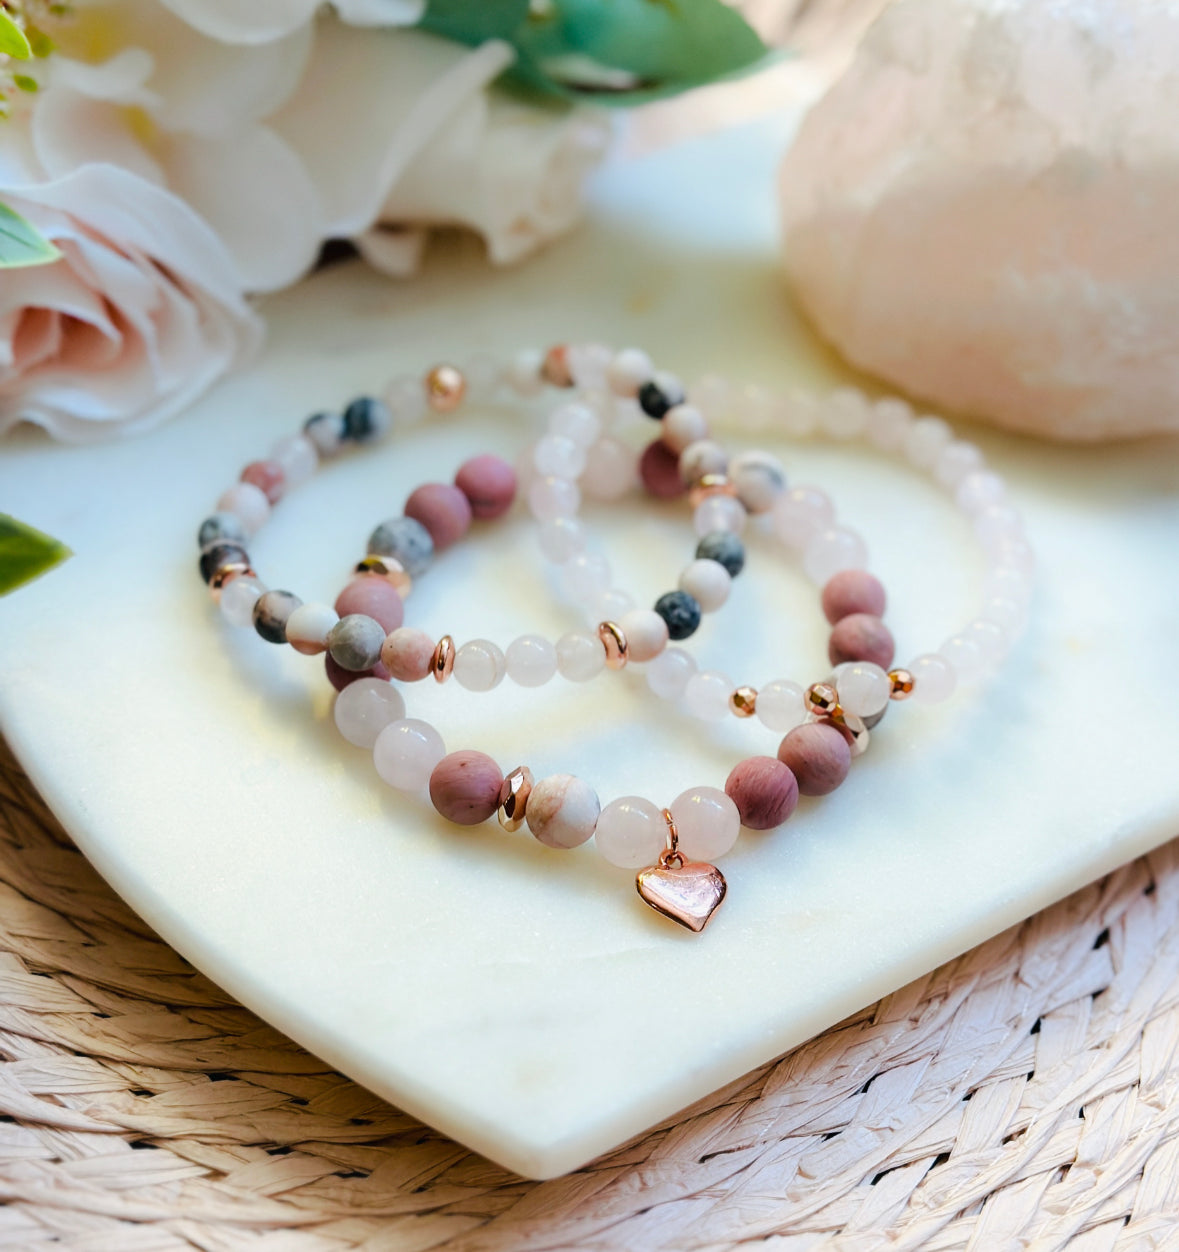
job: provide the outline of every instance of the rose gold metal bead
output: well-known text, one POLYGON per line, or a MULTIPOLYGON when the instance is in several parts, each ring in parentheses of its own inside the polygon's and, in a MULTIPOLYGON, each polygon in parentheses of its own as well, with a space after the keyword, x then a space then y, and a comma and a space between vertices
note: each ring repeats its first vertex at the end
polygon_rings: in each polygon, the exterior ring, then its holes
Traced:
POLYGON ((453 638, 449 635, 444 635, 439 641, 434 651, 431 663, 431 672, 438 683, 447 682, 453 671, 456 651, 453 638))
POLYGON ((427 403, 431 410, 442 413, 454 412, 463 401, 468 386, 464 374, 456 367, 449 364, 441 364, 430 370, 425 377, 425 391, 427 403))
POLYGON ((739 718, 747 718, 753 716, 756 710, 757 690, 747 685, 735 689, 729 697, 729 706, 732 712, 739 718))
POLYGON ((256 573, 247 563, 237 562, 232 562, 219 567, 213 574, 208 585, 214 601, 219 601, 221 593, 226 584, 236 577, 245 576, 256 577, 256 573))
POLYGON ((907 669, 897 668, 889 671, 888 676, 891 683, 890 698, 894 700, 905 700, 912 694, 915 683, 914 676, 907 669))
POLYGON ((839 709, 838 696, 835 687, 827 683, 814 683, 806 690, 804 702, 808 711, 820 717, 830 715, 839 709))
POLYGON ((705 474, 689 490, 689 503, 694 508, 710 497, 719 495, 736 496, 736 487, 725 474, 705 474))
POLYGON ((625 633, 617 623, 612 621, 602 621, 598 627, 598 635, 603 644, 606 654, 606 666, 618 671, 626 666, 628 657, 628 645, 625 633))
POLYGON ((526 766, 520 766, 505 776, 500 788, 498 810, 498 819, 500 824, 506 831, 513 832, 518 831, 525 821, 527 804, 534 780, 532 773, 526 766))
POLYGON ((867 750, 870 740, 870 732, 862 719, 837 707, 835 713, 817 720, 834 726, 842 732, 848 741, 853 756, 860 756, 867 750))
POLYGON ((563 388, 569 388, 574 386, 574 380, 571 373, 568 360, 568 345, 557 345, 547 351, 541 367, 540 373, 545 382, 553 386, 563 388))
POLYGON ((358 575, 370 575, 383 577, 393 585, 404 600, 409 596, 413 585, 412 579, 400 562, 388 557, 370 555, 358 562, 353 571, 358 575))

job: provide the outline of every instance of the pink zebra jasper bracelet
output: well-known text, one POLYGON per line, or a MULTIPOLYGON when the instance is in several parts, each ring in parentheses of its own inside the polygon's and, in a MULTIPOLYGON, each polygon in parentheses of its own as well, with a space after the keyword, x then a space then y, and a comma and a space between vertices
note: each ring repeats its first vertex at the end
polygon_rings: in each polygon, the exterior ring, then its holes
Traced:
POLYGON ((495 815, 508 831, 524 826, 545 846, 566 850, 591 840, 608 862, 637 872, 635 886, 645 903, 693 931, 702 930, 725 896, 725 878, 713 863, 734 845, 741 827, 770 830, 788 819, 801 794, 824 795, 840 784, 892 699, 939 701, 999 660, 1022 625, 1031 591, 1032 560, 1020 520, 976 448, 955 440, 938 418, 917 418, 898 400, 871 403, 857 392, 841 391, 824 400, 727 388, 717 379, 703 380, 690 407, 676 378, 655 370, 642 352, 581 345, 521 354, 502 372, 481 358, 466 370, 441 365, 416 382, 395 380, 385 403, 364 397, 338 415, 318 414, 265 461, 250 465, 200 529, 201 569, 226 620, 309 654, 324 652, 337 695, 335 721, 350 742, 371 749, 381 779, 408 794, 427 790, 438 813, 459 825, 475 825, 495 815), (555 643, 525 635, 503 652, 484 639, 460 647, 404 626, 402 598, 436 551, 458 540, 474 517, 491 518, 508 511, 516 494, 515 474, 505 461, 483 456, 465 464, 452 484, 429 484, 410 494, 404 517, 381 524, 370 538, 370 552, 332 609, 264 588, 252 569, 244 545, 286 489, 309 476, 320 460, 349 443, 370 443, 397 422, 416 420, 429 410, 452 412, 472 388, 489 397, 502 386, 529 397, 546 384, 582 391, 551 413, 547 431, 529 455, 528 503, 541 528, 542 551, 560 566, 598 628, 571 632, 555 643), (650 688, 706 720, 731 714, 757 720, 783 737, 775 756, 748 757, 732 770, 723 789, 698 786, 664 806, 631 795, 601 806, 594 788, 571 774, 535 778, 525 765, 506 772, 485 752, 449 751, 433 725, 405 715, 405 699, 390 680, 457 679, 472 690, 489 690, 507 676, 523 686, 538 686, 557 673, 575 682, 635 663, 645 664, 650 688), (846 440, 858 435, 930 472, 969 516, 991 560, 981 614, 937 651, 920 655, 904 669, 891 668, 893 643, 881 621, 885 590, 863 568, 865 545, 855 533, 836 524, 829 497, 812 487, 787 489, 780 464, 763 452, 729 460, 708 429, 737 409, 797 435, 819 433, 846 440), (808 686, 775 679, 758 690, 697 669, 688 652, 668 645, 693 633, 705 608, 718 608, 745 559, 740 533, 751 520, 800 553, 804 569, 822 589, 834 674, 808 686), (642 611, 611 583, 608 564, 588 553, 578 512, 581 490, 610 499, 637 478, 656 496, 689 495, 701 545, 676 590, 642 611), (640 413, 660 423, 660 436, 637 456, 615 435, 640 413))

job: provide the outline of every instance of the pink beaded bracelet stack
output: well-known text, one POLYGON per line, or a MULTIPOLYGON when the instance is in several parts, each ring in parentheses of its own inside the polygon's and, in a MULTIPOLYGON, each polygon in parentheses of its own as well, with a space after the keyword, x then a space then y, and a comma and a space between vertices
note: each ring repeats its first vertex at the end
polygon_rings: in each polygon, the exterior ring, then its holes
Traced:
POLYGON ((1006 503, 1002 481, 937 418, 917 417, 899 400, 873 402, 848 389, 821 401, 800 395, 779 399, 753 387, 737 393, 715 378, 702 380, 691 406, 676 377, 656 370, 643 352, 579 345, 519 354, 504 370, 481 357, 466 368, 437 366, 420 379, 395 379, 384 401, 361 396, 339 414, 319 413, 244 472, 199 529, 200 570, 229 625, 253 625, 263 638, 324 659, 336 691, 335 721, 349 742, 371 749, 378 776, 399 791, 428 794, 443 818, 471 826, 496 815, 509 832, 526 826, 542 844, 562 850, 593 841, 607 862, 637 871, 636 888, 647 905, 694 931, 702 930, 726 894, 725 878, 712 862, 731 849, 741 829, 771 830, 792 815, 800 795, 824 795, 841 784, 891 702, 908 698, 935 704, 1000 660, 1025 621, 1034 564, 1018 514, 1006 503), (368 551, 332 608, 264 587, 251 566, 246 544, 281 498, 345 446, 370 443, 432 411, 452 413, 472 391, 484 399, 505 388, 526 399, 549 384, 561 397, 525 462, 528 507, 539 525, 542 551, 591 623, 556 640, 525 634, 503 649, 488 640, 436 640, 404 624, 404 600, 435 555, 459 540, 473 523, 508 513, 517 495, 517 472, 492 454, 468 460, 450 483, 423 484, 409 495, 403 516, 380 523, 369 538, 368 551), (507 678, 524 687, 537 687, 557 675, 579 682, 641 663, 651 690, 704 720, 754 717, 782 737, 775 756, 754 755, 734 766, 723 788, 693 787, 664 807, 632 795, 601 805, 594 787, 568 773, 536 779, 525 765, 506 772, 481 750, 448 751, 434 726, 407 715, 399 684, 454 678, 469 690, 490 691, 507 678), (861 537, 836 522, 831 499, 814 487, 787 488, 782 464, 763 451, 730 458, 710 436, 710 420, 723 420, 738 408, 797 434, 823 433, 841 441, 859 436, 931 473, 969 517, 991 561, 981 612, 939 649, 893 669, 894 640, 883 622, 885 590, 863 567, 867 553, 861 537), (831 625, 829 677, 806 685, 778 678, 757 689, 698 668, 688 650, 670 645, 693 635, 704 613, 720 609, 746 560, 741 533, 751 519, 776 533, 821 590, 821 607, 831 625), (699 542, 675 589, 644 610, 613 584, 606 559, 588 552, 580 495, 615 499, 637 480, 658 498, 688 497, 699 542), (638 413, 659 422, 660 435, 636 455, 613 429, 619 418, 638 413))

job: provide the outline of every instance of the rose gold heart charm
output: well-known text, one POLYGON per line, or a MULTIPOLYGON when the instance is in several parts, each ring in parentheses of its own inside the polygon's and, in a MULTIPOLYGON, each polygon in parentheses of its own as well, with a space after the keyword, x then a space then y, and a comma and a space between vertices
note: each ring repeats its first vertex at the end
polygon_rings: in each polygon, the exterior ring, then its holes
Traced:
POLYGON ((654 910, 696 933, 702 931, 725 897, 727 885, 722 872, 712 864, 687 860, 678 852, 678 838, 674 822, 669 811, 663 810, 668 826, 667 846, 656 864, 639 870, 636 876, 636 888, 640 897, 654 910))

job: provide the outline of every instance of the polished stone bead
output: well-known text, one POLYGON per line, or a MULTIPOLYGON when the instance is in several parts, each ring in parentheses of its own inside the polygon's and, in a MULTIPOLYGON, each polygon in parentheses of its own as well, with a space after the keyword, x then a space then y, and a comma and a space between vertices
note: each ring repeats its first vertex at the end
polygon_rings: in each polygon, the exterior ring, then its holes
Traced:
POLYGON ((250 565, 249 557, 244 547, 237 543, 217 542, 202 551, 199 560, 199 570, 202 578, 206 584, 210 583, 217 570, 226 565, 235 564, 250 565))
POLYGON ((218 542, 244 546, 249 537, 240 519, 234 514, 226 512, 216 512, 202 522, 198 532, 198 546, 203 550, 218 542))
POLYGON ((366 395, 355 399, 346 407, 342 415, 343 438, 356 443, 367 443, 376 441, 385 435, 392 428, 392 415, 389 409, 381 400, 366 395))
POLYGON ((359 747, 372 748, 381 731, 390 724, 405 717, 405 704, 400 692, 391 683, 370 677, 361 679, 349 685, 336 696, 333 715, 337 727, 345 739, 359 747))
POLYGON ((479 751, 462 750, 446 755, 432 771, 429 781, 430 798, 438 812, 448 820, 460 825, 476 825, 490 818, 498 808, 503 772, 492 758, 479 751))
POLYGON ((854 613, 839 620, 833 628, 829 640, 828 652, 831 663, 836 666, 849 661, 869 661, 885 670, 890 669, 895 653, 895 644, 891 633, 879 617, 865 613, 854 613))
POLYGON ((801 794, 811 796, 822 796, 834 791, 847 777, 851 761, 851 749, 843 733, 831 725, 815 722, 801 725, 790 731, 782 740, 777 754, 780 761, 792 770, 801 794))
POLYGON ((240 481, 254 485, 266 495, 269 504, 274 505, 282 498, 286 488, 286 477, 281 466, 276 460, 256 460, 247 465, 240 476, 240 481))
POLYGON ((821 603, 828 622, 834 625, 844 618, 856 614, 869 614, 878 618, 883 616, 886 605, 886 594, 882 583, 873 575, 862 569, 846 569, 837 573, 827 581, 822 590, 821 603))
POLYGON ((325 670, 327 678, 336 691, 340 691, 349 685, 362 678, 377 678, 387 682, 391 676, 384 665, 379 663, 369 670, 363 671, 350 671, 343 668, 334 660, 329 652, 325 656, 325 670))
POLYGON ((641 410, 651 418, 662 419, 671 408, 684 403, 686 398, 683 386, 677 377, 664 371, 660 371, 638 388, 637 397, 641 410))
POLYGON ((732 578, 741 573, 745 563, 745 545, 738 535, 728 530, 714 530, 704 535, 696 547, 696 558, 715 561, 724 567, 732 578))
POLYGON ((539 842, 556 849, 571 849, 584 843, 593 835, 600 812, 600 804, 596 791, 582 780, 569 774, 558 774, 539 779, 533 784, 526 809, 526 819, 530 831, 539 842))
POLYGON ((647 492, 656 498, 667 499, 675 498, 686 493, 687 487, 680 476, 678 456, 668 448, 661 439, 653 440, 644 450, 638 464, 640 477, 647 492))
POLYGON ((382 522, 370 535, 367 546, 367 554, 389 557, 398 561, 411 577, 418 577, 425 573, 432 561, 434 553, 434 543, 428 530, 418 521, 409 517, 395 517, 382 522))
POLYGON ((387 632, 375 618, 359 613, 350 613, 339 620, 329 632, 327 638, 328 650, 333 659, 342 668, 352 672, 369 671, 380 661, 381 650, 387 632))
POLYGON ((690 637, 699 627, 701 619, 701 607, 694 597, 683 591, 677 590, 663 594, 654 605, 654 611, 666 621, 670 639, 677 641, 690 637))
POLYGON ((358 576, 351 580, 338 596, 334 605, 335 611, 342 617, 360 614, 375 619, 387 635, 401 626, 404 619, 404 603, 394 585, 379 575, 368 574, 358 576))
POLYGON ((320 456, 329 457, 338 451, 344 439, 344 421, 341 414, 332 412, 320 412, 309 417, 304 424, 303 429, 304 433, 314 446, 320 456))
POLYGON ((427 483, 416 488, 406 501, 405 514, 423 525, 429 533, 436 550, 443 550, 458 541, 469 529, 472 519, 472 508, 463 492, 453 484, 427 483))
POLYGON ((289 591, 281 590, 272 590, 262 594, 255 603, 253 611, 253 623, 258 634, 269 642, 279 644, 286 643, 286 623, 292 612, 302 604, 301 599, 289 591))
POLYGON ((799 794, 798 783, 789 767, 776 758, 765 756, 755 756, 742 761, 730 772, 724 790, 737 806, 743 827, 753 830, 767 830, 775 828, 787 820, 797 806, 799 794))
POLYGON ((424 679, 429 675, 436 646, 435 640, 423 631, 415 628, 401 627, 389 634, 382 646, 381 660, 395 679, 405 682, 415 682, 424 679))
POLYGON ((510 509, 517 493, 517 476, 512 466, 501 458, 491 454, 484 454, 470 459, 461 466, 455 477, 455 484, 467 498, 474 518, 481 520, 492 520, 501 516, 510 509))

